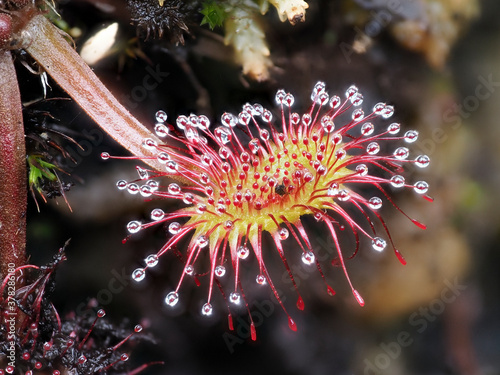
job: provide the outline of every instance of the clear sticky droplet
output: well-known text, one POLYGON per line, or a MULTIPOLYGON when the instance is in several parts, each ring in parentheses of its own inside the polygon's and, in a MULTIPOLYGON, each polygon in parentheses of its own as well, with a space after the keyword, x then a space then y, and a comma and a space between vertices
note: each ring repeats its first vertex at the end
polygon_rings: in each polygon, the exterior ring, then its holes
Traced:
POLYGON ((203 115, 200 115, 198 118, 197 128, 204 130, 208 130, 210 126, 210 121, 207 116, 203 115))
POLYGON ((148 197, 152 195, 152 191, 149 185, 142 185, 140 188, 140 192, 141 196, 146 197, 148 197))
POLYGON ((344 148, 341 149, 337 150, 335 153, 335 155, 336 159, 341 160, 342 160, 346 157, 347 153, 344 148))
POLYGON ((409 149, 405 147, 398 147, 394 152, 394 157, 399 160, 404 160, 408 158, 409 154, 409 149))
POLYGON ((169 191, 167 192, 173 195, 177 195, 181 193, 181 189, 179 185, 175 183, 170 183, 167 190, 169 191))
POLYGON ((262 115, 262 119, 266 122, 268 122, 268 123, 272 121, 273 117, 272 112, 266 109, 265 109, 262 115))
POLYGON ((203 235, 200 235, 196 240, 197 245, 201 248, 202 248, 206 247, 209 243, 209 240, 207 236, 203 235))
POLYGON ((169 132, 169 130, 167 126, 162 123, 157 123, 154 128, 156 135, 161 138, 168 136, 169 132))
POLYGON ((179 295, 175 291, 171 291, 173 292, 168 293, 165 299, 165 303, 169 306, 173 307, 174 306, 178 303, 179 299, 179 295))
POLYGON ((358 92, 358 88, 354 85, 352 85, 346 90, 345 95, 347 99, 351 98, 358 92))
POLYGON ((355 110, 354 110, 352 114, 352 119, 355 121, 359 121, 364 118, 364 111, 360 108, 355 110))
POLYGON ((356 172, 361 176, 366 176, 368 173, 368 168, 366 164, 360 164, 356 166, 356 172))
POLYGON ((329 99, 329 94, 326 92, 321 92, 317 97, 315 102, 321 106, 323 106, 327 104, 329 99))
POLYGON ((176 162, 172 160, 168 160, 166 163, 166 168, 167 172, 172 173, 176 173, 178 168, 178 166, 176 162))
POLYGON ((238 117, 239 123, 241 123, 243 125, 247 126, 250 121, 252 117, 250 113, 245 111, 244 111, 240 113, 238 117))
POLYGON ((314 253, 310 251, 302 254, 302 262, 307 265, 310 265, 314 263, 315 259, 314 253))
POLYGON ((381 114, 384 119, 387 119, 391 117, 394 113, 394 107, 390 105, 386 105, 384 109, 383 109, 381 114))
POLYGON ((133 195, 139 193, 139 186, 135 183, 131 183, 127 185, 127 192, 133 195))
POLYGON ((193 203, 195 200, 195 196, 191 193, 185 193, 183 196, 183 202, 186 204, 193 204, 193 203))
POLYGON ((203 184, 207 185, 206 184, 210 183, 210 178, 207 173, 202 173, 200 176, 200 180, 203 184))
POLYGON ((228 128, 222 127, 218 127, 214 129, 214 134, 217 140, 222 144, 226 144, 230 142, 232 138, 231 132, 228 128))
POLYGON ((339 96, 335 95, 331 97, 329 103, 332 108, 335 109, 339 107, 341 103, 341 98, 339 96))
POLYGON ((198 132, 196 128, 193 126, 188 125, 188 126, 185 127, 184 132, 186 139, 189 143, 196 144, 199 142, 200 137, 198 132))
POLYGON ((225 267, 221 265, 217 265, 214 271, 214 272, 217 277, 223 277, 225 275, 226 271, 225 267))
POLYGON ((276 103, 279 105, 283 104, 286 94, 284 90, 283 89, 279 89, 276 93, 275 98, 276 103))
POLYGON ((184 272, 188 275, 191 276, 194 274, 194 267, 191 265, 187 265, 185 268, 184 272))
POLYGON ((382 204, 382 199, 378 197, 373 197, 369 199, 368 203, 370 207, 370 208, 375 210, 381 208, 382 204))
POLYGON ((430 158, 426 155, 419 155, 415 160, 415 165, 419 167, 420 168, 426 168, 430 163, 430 158))
POLYGON ((118 180, 120 181, 117 181, 116 185, 119 190, 123 190, 127 188, 127 183, 128 185, 127 181, 123 180, 118 180))
POLYGON ((389 134, 395 135, 395 134, 399 133, 400 129, 401 128, 399 123, 393 123, 388 126, 388 130, 389 134))
POLYGON ((168 117, 166 112, 162 110, 158 110, 155 115, 155 118, 157 122, 163 123, 168 120, 167 119, 168 117))
POLYGON ((289 237, 289 233, 288 229, 284 228, 280 228, 278 234, 279 232, 279 236, 281 240, 285 240, 289 237))
POLYGON ((327 194, 332 197, 338 196, 337 195, 339 191, 339 184, 336 182, 335 182, 331 184, 327 191, 327 194))
POLYGON ((374 131, 374 125, 370 122, 368 123, 364 123, 361 127, 361 133, 363 136, 367 136, 371 135, 374 131))
POLYGON ((262 105, 258 103, 255 103, 252 108, 252 114, 255 116, 262 116, 264 109, 262 105))
POLYGON ((162 164, 166 164, 169 160, 170 162, 170 157, 167 153, 163 152, 157 154, 157 160, 162 164))
POLYGON ((101 155, 101 159, 104 160, 108 160, 110 158, 110 154, 106 152, 102 152, 101 155))
POLYGON ((156 266, 158 263, 158 256, 155 254, 151 254, 145 258, 145 263, 148 267, 152 268, 156 266))
POLYGON ((145 271, 143 268, 136 268, 132 273, 132 279, 137 282, 144 280, 146 272, 145 271))
POLYGON ((269 131, 265 129, 261 129, 260 134, 260 138, 264 141, 265 141, 269 140, 270 136, 270 135, 269 131))
POLYGON ((315 100, 319 94, 325 92, 326 85, 325 82, 321 81, 318 81, 314 86, 311 95, 311 100, 315 100))
POLYGON ((218 153, 221 159, 228 159, 231 154, 231 153, 228 147, 223 146, 219 148, 219 152, 218 153))
POLYGON ((148 177, 148 171, 145 169, 141 167, 137 166, 136 169, 138 173, 140 179, 147 179, 148 177))
POLYGON ((374 105, 373 110, 374 114, 378 115, 382 115, 382 113, 386 105, 385 103, 378 103, 374 105))
POLYGON ((391 185, 397 188, 403 187, 405 184, 405 180, 403 176, 399 175, 394 175, 390 180, 391 185))
POLYGON ((153 150, 157 148, 157 142, 150 138, 146 138, 145 140, 144 138, 142 145, 145 149, 149 150, 153 150))
POLYGON ((337 195, 336 196, 339 201, 348 201, 350 198, 350 194, 348 190, 346 189, 343 189, 339 190, 337 195))
POLYGON ((259 140, 255 138, 249 142, 249 149, 253 154, 257 154, 259 150, 260 146, 259 140))
POLYGON ((208 167, 209 165, 210 167, 213 163, 213 160, 211 156, 207 154, 202 154, 201 157, 202 164, 208 167))
POLYGON ((373 155, 377 154, 380 150, 380 145, 376 142, 372 142, 366 146, 366 151, 368 154, 373 155))
POLYGON ((99 309, 97 313, 97 315, 99 318, 103 318, 106 314, 105 310, 103 309, 99 309))
POLYGON ((188 118, 184 115, 180 115, 176 120, 176 124, 179 129, 183 130, 185 127, 189 122, 188 118))
POLYGON ((385 240, 379 237, 374 237, 372 240, 372 245, 373 249, 380 252, 384 250, 387 244, 385 240))
POLYGON ((130 221, 127 225, 127 229, 129 233, 136 233, 140 231, 142 226, 142 224, 138 221, 130 221))
POLYGON ((237 254, 240 259, 246 259, 249 255, 250 251, 249 251, 248 247, 242 245, 238 247, 237 254))
POLYGON ((176 222, 173 222, 169 224, 168 230, 170 234, 175 235, 179 233, 182 227, 180 223, 176 222))
POLYGON ((158 190, 159 186, 159 183, 157 181, 153 180, 148 180, 146 184, 151 188, 151 191, 155 191, 158 190))
POLYGON ((151 218, 153 221, 157 221, 163 219, 165 215, 164 211, 161 209, 157 208, 151 211, 151 218))
POLYGON ((414 187, 414 191, 419 194, 423 194, 427 192, 429 187, 428 183, 424 181, 419 181, 415 183, 414 187))
POLYGON ((408 143, 412 143, 416 141, 417 141, 419 133, 415 130, 410 130, 406 132, 404 136, 404 141, 408 143))
POLYGON ((205 316, 210 316, 212 314, 213 310, 213 308, 211 304, 209 303, 205 303, 202 307, 201 313, 205 316))
POLYGON ((237 122, 235 116, 230 113, 225 112, 221 117, 221 122, 224 126, 229 127, 233 127, 237 125, 237 122))
POLYGON ((229 298, 230 302, 234 304, 239 304, 240 302, 241 297, 239 293, 235 292, 231 292, 233 293, 230 293, 229 298))
POLYGON ((266 277, 264 275, 260 274, 256 276, 256 282, 260 285, 265 285, 266 283, 266 277))
POLYGON ((351 103, 355 106, 360 106, 363 102, 363 95, 359 92, 350 98, 351 103))

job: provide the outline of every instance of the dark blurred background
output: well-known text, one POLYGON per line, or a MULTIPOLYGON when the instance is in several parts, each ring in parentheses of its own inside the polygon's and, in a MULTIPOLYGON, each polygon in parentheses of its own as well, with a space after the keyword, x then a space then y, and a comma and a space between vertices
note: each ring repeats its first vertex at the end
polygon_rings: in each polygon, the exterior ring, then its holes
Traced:
MULTIPOLYGON (((132 282, 127 276, 166 241, 164 228, 152 228, 122 244, 130 219, 147 219, 152 208, 169 209, 170 202, 147 202, 116 190, 116 180, 136 178, 135 162, 100 160, 103 150, 117 156, 128 154, 103 133, 74 102, 46 103, 59 125, 72 130, 76 141, 83 141, 82 131, 99 135, 90 152, 80 152, 73 146, 77 162, 67 165, 75 185, 67 195, 71 213, 63 199, 41 205, 40 214, 30 200, 28 252, 34 264, 45 264, 69 237, 68 260, 58 270, 56 304, 62 313, 80 309, 92 298, 98 298, 112 321, 144 322, 158 343, 139 345, 130 359, 138 364, 162 359, 166 365, 150 367, 144 374, 461 374, 500 374, 500 251, 500 146, 500 3, 494 0, 401 1, 409 12, 391 16, 387 25, 384 20, 385 1, 346 1, 310 0, 305 22, 293 26, 280 22, 273 8, 262 18, 274 65, 266 82, 257 82, 241 74, 241 67, 232 62, 232 50, 221 42, 223 30, 192 26, 183 46, 164 39, 133 40, 137 33, 122 5, 112 9, 102 6, 120 1, 73 1, 60 3, 61 17, 81 34, 75 41, 79 47, 100 27, 118 21, 121 47, 94 66, 95 72, 136 117, 152 129, 156 110, 165 109, 171 122, 178 114, 206 114, 215 122, 224 111, 237 112, 245 102, 258 102, 271 109, 275 92, 279 87, 296 94, 296 109, 307 110, 310 91, 317 80, 325 81, 330 94, 341 94, 352 83, 359 87, 369 107, 381 100, 396 106, 395 119, 407 129, 416 128, 422 135, 412 148, 431 157, 432 163, 428 170, 411 172, 411 179, 426 179, 435 202, 431 204, 413 194, 397 194, 397 202, 405 212, 428 225, 428 230, 422 232, 389 206, 384 213, 396 242, 409 263, 403 267, 390 251, 377 258, 364 249, 348 265, 352 279, 368 303, 361 309, 352 297, 339 268, 326 271, 338 295, 328 297, 317 273, 312 272, 299 279, 306 310, 296 310, 294 296, 278 258, 270 269, 278 288, 283 292, 285 305, 299 327, 297 333, 289 330, 286 317, 269 292, 248 291, 257 328, 257 341, 250 341, 246 314, 235 320, 236 331, 228 331, 223 298, 215 297, 218 312, 208 319, 200 316, 199 309, 207 291, 206 279, 200 288, 188 281, 182 287, 184 305, 172 310, 164 308, 164 295, 175 287, 182 266, 175 256, 165 256, 140 285, 132 282), (142 100, 137 94, 149 67, 167 73, 142 100)), ((41 95, 36 79, 25 74, 23 100, 28 101, 41 95)), ((322 235, 309 225, 314 246, 322 246, 322 235)), ((54 82, 48 97, 63 96, 54 82)), ((300 261, 290 248, 290 262, 298 266, 300 261)))

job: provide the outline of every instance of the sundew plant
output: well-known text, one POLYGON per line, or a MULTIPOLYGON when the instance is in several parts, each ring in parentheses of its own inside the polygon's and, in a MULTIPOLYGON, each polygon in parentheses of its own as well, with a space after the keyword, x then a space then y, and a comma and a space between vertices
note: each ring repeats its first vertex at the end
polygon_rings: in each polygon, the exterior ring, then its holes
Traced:
MULTIPOLYGON (((279 89, 275 97, 279 110, 279 117, 259 104, 245 104, 239 114, 223 113, 219 126, 211 129, 209 119, 203 115, 178 116, 174 125, 168 124, 165 111, 157 111, 155 129, 157 136, 166 142, 161 143, 149 138, 143 140, 143 148, 154 155, 142 159, 156 158, 164 167, 159 171, 137 167, 140 179, 133 181, 118 180, 117 188, 158 201, 158 208, 151 210, 151 221, 146 223, 135 220, 127 224, 130 235, 157 225, 166 225, 169 238, 157 253, 147 256, 143 266, 133 272, 133 279, 139 283, 145 278, 147 269, 157 265, 161 256, 189 240, 187 247, 182 250, 184 266, 176 287, 166 293, 165 304, 173 308, 182 297, 185 278, 205 276, 207 293, 200 312, 209 317, 217 307, 212 303, 214 291, 220 289, 228 306, 229 327, 233 330, 232 305, 245 305, 249 315, 252 340, 257 338, 244 289, 249 280, 271 290, 288 317, 289 327, 296 331, 296 325, 280 298, 265 261, 271 252, 277 252, 296 290, 298 310, 304 309, 304 303, 287 258, 291 251, 300 251, 302 262, 318 269, 328 295, 336 294, 323 272, 329 265, 319 263, 311 242, 308 227, 301 222, 304 216, 312 216, 333 240, 336 256, 332 263, 341 267, 356 301, 363 307, 364 300, 351 281, 344 252, 351 251, 355 255, 364 242, 362 238, 369 239, 373 251, 382 251, 389 246, 402 264, 407 264, 394 243, 387 225, 379 212, 385 201, 419 227, 425 230, 425 225, 407 216, 390 197, 394 189, 411 189, 431 202, 427 193, 429 186, 425 181, 405 181, 404 172, 407 163, 422 168, 429 166, 430 160, 425 154, 411 157, 407 145, 417 141, 418 133, 414 130, 402 131, 399 123, 389 121, 395 108, 384 103, 375 104, 366 114, 361 107, 363 96, 354 85, 345 90, 345 98, 328 94, 324 82, 317 82, 312 91, 310 108, 302 114, 293 111, 294 96, 279 89), (182 201, 185 207, 167 213, 161 208, 163 199, 182 201), (354 236, 352 249, 341 249, 339 234, 347 230, 354 236), (249 257, 255 257, 258 267, 250 270, 247 265, 249 257), (273 246, 264 246, 263 236, 270 236, 273 246), (165 177, 170 177, 176 181, 164 185, 165 177)), ((103 152, 102 159, 118 158, 103 152)))

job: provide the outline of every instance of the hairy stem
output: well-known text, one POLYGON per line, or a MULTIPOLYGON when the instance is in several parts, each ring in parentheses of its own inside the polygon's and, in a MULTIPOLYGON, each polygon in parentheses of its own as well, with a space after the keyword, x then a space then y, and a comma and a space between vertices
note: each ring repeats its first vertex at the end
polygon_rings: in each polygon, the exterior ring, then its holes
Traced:
POLYGON ((82 108, 97 124, 113 138, 135 156, 145 156, 144 162, 158 170, 164 170, 163 166, 159 163, 153 153, 141 147, 144 138, 150 138, 161 143, 155 136, 126 110, 97 77, 83 60, 62 36, 60 31, 42 15, 38 14, 33 17, 24 28, 25 35, 29 35, 30 39, 25 41, 27 51, 45 70, 82 108))
POLYGON ((21 99, 15 69, 10 51, 0 50, 0 272, 1 280, 5 277, 9 268, 14 268, 25 263, 26 229, 27 187, 26 176, 26 158, 21 99))

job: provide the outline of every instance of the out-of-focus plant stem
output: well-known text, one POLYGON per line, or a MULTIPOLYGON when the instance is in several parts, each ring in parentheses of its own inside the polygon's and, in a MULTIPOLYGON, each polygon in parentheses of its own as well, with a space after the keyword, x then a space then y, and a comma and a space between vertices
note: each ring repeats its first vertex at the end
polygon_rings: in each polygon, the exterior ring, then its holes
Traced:
POLYGON ((8 265, 20 266, 25 263, 26 229, 27 187, 26 176, 26 158, 24 132, 21 99, 15 69, 10 51, 0 49, 0 272, 1 280, 7 275, 8 265))
POLYGON ((24 26, 24 35, 28 36, 29 40, 24 41, 26 50, 43 68, 80 106, 101 128, 130 152, 137 156, 146 156, 143 161, 157 170, 164 169, 153 154, 141 147, 144 138, 154 139, 158 144, 162 142, 126 110, 103 84, 62 35, 60 31, 48 20, 42 14, 37 14, 24 26))

